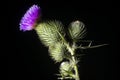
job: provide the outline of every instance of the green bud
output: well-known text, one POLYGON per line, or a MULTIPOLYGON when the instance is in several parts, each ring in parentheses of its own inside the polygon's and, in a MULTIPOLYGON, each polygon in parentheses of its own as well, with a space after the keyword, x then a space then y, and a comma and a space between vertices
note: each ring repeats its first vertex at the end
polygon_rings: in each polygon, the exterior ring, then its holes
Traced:
POLYGON ((53 44, 55 45, 49 46, 49 51, 50 55, 54 61, 59 62, 61 62, 65 57, 66 47, 63 43, 59 42, 57 43, 53 44))
POLYGON ((68 30, 69 30, 69 34, 70 38, 74 41, 76 41, 85 37, 86 33, 86 29, 84 23, 77 20, 77 21, 72 22, 69 27, 68 30))
POLYGON ((60 72, 63 76, 67 76, 71 74, 72 72, 73 66, 69 63, 71 62, 66 61, 64 62, 62 62, 60 66, 60 72))

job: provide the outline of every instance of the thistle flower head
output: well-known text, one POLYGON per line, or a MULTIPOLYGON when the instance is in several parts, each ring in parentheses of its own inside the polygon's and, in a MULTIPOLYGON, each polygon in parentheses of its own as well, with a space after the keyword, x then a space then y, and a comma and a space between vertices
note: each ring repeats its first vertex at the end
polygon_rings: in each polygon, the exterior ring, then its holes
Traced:
POLYGON ((40 7, 36 6, 38 5, 32 5, 34 6, 30 7, 22 18, 20 24, 20 30, 27 31, 32 30, 35 26, 37 22, 37 21, 39 18, 41 14, 40 11, 40 7))

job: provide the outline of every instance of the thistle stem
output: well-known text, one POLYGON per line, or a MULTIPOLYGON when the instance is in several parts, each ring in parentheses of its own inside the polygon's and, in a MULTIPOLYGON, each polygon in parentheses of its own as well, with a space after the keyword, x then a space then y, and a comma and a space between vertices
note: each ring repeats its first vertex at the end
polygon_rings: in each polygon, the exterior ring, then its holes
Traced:
POLYGON ((75 77, 75 80, 80 80, 78 69, 77 62, 74 55, 75 53, 74 54, 74 49, 73 49, 68 45, 70 44, 66 44, 68 51, 71 53, 73 62, 74 64, 75 77))
POLYGON ((75 66, 74 64, 75 77, 75 80, 80 80, 79 75, 78 68, 74 55, 72 58, 74 61, 75 66))

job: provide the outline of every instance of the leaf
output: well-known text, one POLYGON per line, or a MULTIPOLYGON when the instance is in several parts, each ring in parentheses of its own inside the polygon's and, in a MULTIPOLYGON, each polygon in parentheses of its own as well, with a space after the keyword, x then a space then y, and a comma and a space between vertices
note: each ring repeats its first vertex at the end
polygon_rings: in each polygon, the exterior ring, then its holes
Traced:
POLYGON ((70 38, 75 41, 79 41, 77 40, 82 39, 84 38, 86 34, 86 30, 85 25, 81 22, 77 20, 77 21, 72 22, 69 27, 68 29, 70 38))
POLYGON ((65 34, 64 31, 62 23, 58 21, 49 21, 47 22, 43 22, 38 25, 35 29, 41 41, 45 46, 49 46, 55 44, 57 42, 61 41, 63 38, 65 34))
POLYGON ((76 48, 83 49, 89 49, 101 47, 109 44, 102 44, 100 45, 88 46, 80 46, 76 48))
POLYGON ((57 42, 59 43, 55 43, 53 46, 49 46, 49 51, 50 55, 54 61, 59 62, 61 62, 65 57, 66 47, 63 43, 57 42))

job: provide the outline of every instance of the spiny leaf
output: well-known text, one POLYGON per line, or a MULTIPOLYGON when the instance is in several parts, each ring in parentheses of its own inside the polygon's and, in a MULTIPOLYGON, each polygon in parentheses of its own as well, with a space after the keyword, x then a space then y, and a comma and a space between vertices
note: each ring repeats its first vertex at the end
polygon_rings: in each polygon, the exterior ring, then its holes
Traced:
POLYGON ((86 34, 86 30, 85 25, 81 22, 77 20, 77 21, 72 22, 69 27, 68 29, 69 31, 69 35, 72 40, 76 41, 80 39, 83 39, 84 38, 86 34))
POLYGON ((49 46, 49 51, 50 55, 54 61, 55 60, 57 62, 58 62, 62 61, 65 57, 66 47, 63 43, 57 42, 59 43, 55 43, 53 46, 49 46))
POLYGON ((61 41, 65 34, 64 31, 62 23, 58 21, 50 21, 46 22, 43 22, 38 25, 35 29, 40 39, 45 46, 49 46, 55 44, 57 42, 61 41))

